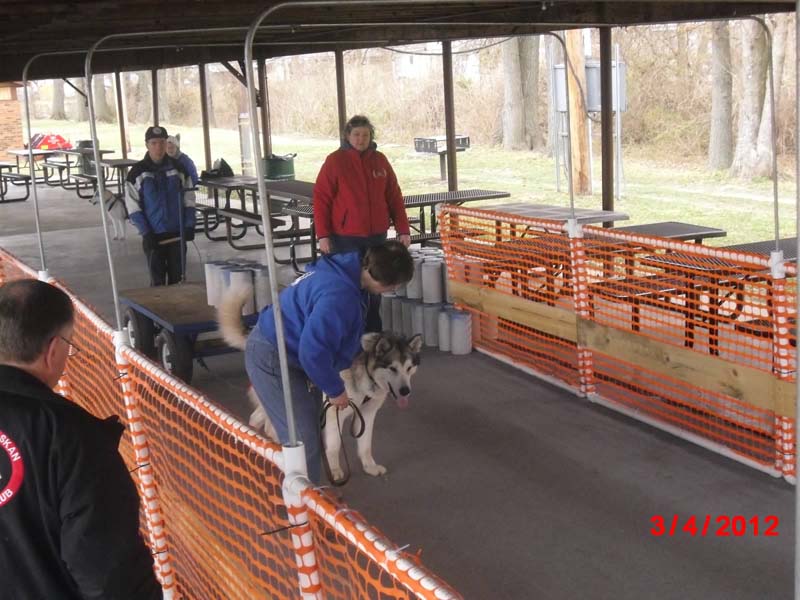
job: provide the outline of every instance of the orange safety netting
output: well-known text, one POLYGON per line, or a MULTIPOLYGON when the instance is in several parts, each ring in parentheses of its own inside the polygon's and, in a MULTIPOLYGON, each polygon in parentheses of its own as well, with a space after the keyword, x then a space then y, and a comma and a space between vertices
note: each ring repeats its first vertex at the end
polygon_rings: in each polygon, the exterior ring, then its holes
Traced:
MULTIPOLYGON (((303 598, 461 598, 411 557, 399 551, 351 511, 321 495, 315 488, 306 488, 300 505, 288 507, 284 500, 281 450, 125 345, 116 355, 112 329, 73 294, 76 312, 73 340, 80 353, 70 358, 58 391, 99 417, 119 415, 130 431, 120 444, 120 452, 137 479, 142 503, 143 533, 149 539, 166 598, 295 598, 303 591, 303 598)), ((0 282, 39 275, 6 252, 0 251, 0 282)))
POLYGON ((294 556, 287 532, 267 533, 288 525, 286 509, 281 493, 282 472, 266 456, 278 448, 256 437, 183 384, 164 373, 132 351, 124 351, 130 363, 129 369, 132 387, 148 442, 161 505, 166 519, 168 544, 177 570, 179 590, 188 598, 215 597, 248 599, 262 597, 293 597, 297 588, 294 556))
POLYGON ((405 600, 415 598, 434 598, 442 600, 456 600, 462 596, 421 566, 417 558, 397 547, 378 531, 370 526, 358 512, 344 508, 318 489, 308 489, 304 495, 315 539, 326 541, 317 545, 317 558, 326 600, 349 600, 355 598, 367 598, 377 600, 405 600))
POLYGON ((448 265, 448 277, 456 303, 473 313, 473 338, 475 347, 563 383, 580 393, 777 474, 794 477, 794 393, 788 383, 793 381, 796 350, 796 272, 794 264, 772 271, 767 257, 586 226, 580 235, 570 237, 563 222, 539 220, 477 209, 449 206, 442 212, 441 229, 448 265))

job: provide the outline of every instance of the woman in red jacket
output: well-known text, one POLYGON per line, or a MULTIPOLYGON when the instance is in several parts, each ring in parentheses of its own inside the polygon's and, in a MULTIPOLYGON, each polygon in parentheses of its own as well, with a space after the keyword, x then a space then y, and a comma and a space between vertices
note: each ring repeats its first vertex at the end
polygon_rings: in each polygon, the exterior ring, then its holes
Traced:
MULTIPOLYGON (((374 127, 366 116, 356 115, 349 120, 344 129, 345 139, 339 149, 328 156, 319 173, 314 187, 313 204, 315 226, 321 252, 327 254, 361 250, 381 244, 386 240, 390 225, 394 225, 398 240, 406 246, 410 245, 410 230, 402 195, 396 176, 385 155, 378 151, 374 140, 374 127)), ((371 299, 367 317, 367 332, 381 331, 381 322, 379 314, 380 296, 371 299)))

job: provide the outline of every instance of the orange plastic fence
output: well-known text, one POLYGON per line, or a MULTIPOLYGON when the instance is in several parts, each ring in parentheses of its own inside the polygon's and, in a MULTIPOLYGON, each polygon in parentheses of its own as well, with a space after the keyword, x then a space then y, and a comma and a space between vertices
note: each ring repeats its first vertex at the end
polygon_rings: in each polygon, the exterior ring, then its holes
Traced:
MULTIPOLYGON (((116 354, 112 329, 73 294, 77 315, 72 341, 81 351, 70 359, 58 390, 100 417, 118 414, 130 429, 119 450, 138 479, 143 505, 144 532, 149 540, 166 597, 244 599, 262 598, 371 599, 395 598, 456 599, 461 597, 409 554, 397 549, 355 512, 323 495, 319 489, 306 486, 297 506, 287 507, 283 494, 284 473, 281 450, 125 345, 116 354)), ((7 253, 0 251, 0 282, 21 277, 34 277, 38 274, 7 253)))
POLYGON ((358 512, 344 508, 319 489, 308 489, 304 495, 315 539, 327 541, 317 545, 317 557, 326 600, 347 600, 353 598, 367 598, 379 600, 403 600, 421 597, 426 597, 444 600, 454 600, 461 597, 457 592, 433 576, 421 566, 417 558, 397 547, 378 531, 370 526, 358 512))
POLYGON ((786 383, 793 381, 796 350, 796 269, 793 263, 773 273, 767 257, 585 226, 581 235, 570 237, 564 224, 481 210, 449 206, 443 211, 440 224, 455 301, 473 313, 474 344, 480 349, 551 378, 584 395, 775 474, 794 479, 794 394, 786 383))
POLYGON ((282 473, 275 464, 267 459, 277 448, 245 431, 235 420, 216 409, 196 393, 132 351, 126 351, 132 388, 147 436, 160 500, 166 517, 168 546, 177 566, 179 591, 188 598, 217 597, 235 599, 294 597, 297 587, 294 556, 287 532, 267 534, 288 525, 286 510, 281 494, 282 473))

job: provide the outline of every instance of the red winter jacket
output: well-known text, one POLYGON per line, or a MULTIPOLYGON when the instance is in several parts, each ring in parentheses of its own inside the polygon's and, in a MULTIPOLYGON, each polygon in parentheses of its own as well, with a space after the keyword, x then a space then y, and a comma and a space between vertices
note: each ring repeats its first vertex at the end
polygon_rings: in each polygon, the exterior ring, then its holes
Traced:
POLYGON ((374 143, 362 154, 347 144, 328 156, 318 175, 314 188, 313 202, 316 236, 321 239, 333 235, 364 237, 386 233, 392 220, 398 235, 411 233, 401 192, 395 174, 386 157, 377 151, 374 143))

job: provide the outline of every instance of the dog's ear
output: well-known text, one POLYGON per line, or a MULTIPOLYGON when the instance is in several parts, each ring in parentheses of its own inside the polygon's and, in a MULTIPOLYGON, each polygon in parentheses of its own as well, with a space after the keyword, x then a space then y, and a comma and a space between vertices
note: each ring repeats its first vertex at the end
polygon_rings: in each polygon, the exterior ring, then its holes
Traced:
POLYGON ((372 351, 375 347, 381 337, 381 333, 367 333, 361 336, 361 345, 363 350, 368 353, 372 351))
POLYGON ((388 353, 392 350, 393 345, 391 339, 384 336, 380 336, 374 349, 375 356, 380 356, 384 355, 388 353))
POLYGON ((420 353, 423 344, 423 340, 421 334, 415 334, 408 342, 408 346, 412 353, 420 353))

